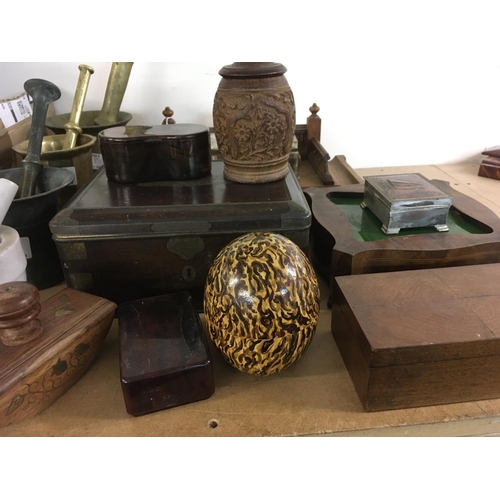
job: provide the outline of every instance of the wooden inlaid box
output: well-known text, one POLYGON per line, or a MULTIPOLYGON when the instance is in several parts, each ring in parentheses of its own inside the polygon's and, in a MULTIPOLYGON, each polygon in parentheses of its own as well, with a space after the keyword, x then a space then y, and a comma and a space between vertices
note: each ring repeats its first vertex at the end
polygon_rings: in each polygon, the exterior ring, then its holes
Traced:
MULTIPOLYGON (((0 342, 0 427, 21 421, 40 412, 53 403, 75 384, 87 370, 96 356, 107 335, 113 319, 116 305, 110 301, 71 289, 66 288, 42 303, 38 318, 43 332, 34 339, 21 345, 7 346, 0 342)), ((2 305, 7 305, 4 292, 2 305)), ((31 320, 37 317, 30 314, 31 320)), ((2 321, 2 328, 7 323, 2 321)))
POLYGON ((134 416, 138 416, 209 398, 214 393, 214 378, 210 352, 201 321, 190 296, 186 291, 123 303, 118 310, 120 349, 120 374, 123 393, 127 412, 134 416))
POLYGON ((102 169, 52 220, 50 226, 68 286, 107 298, 116 303, 180 291, 189 291, 201 311, 204 287, 209 268, 220 250, 237 237, 247 233, 261 231, 278 233, 287 237, 306 252, 308 247, 311 212, 293 171, 283 179, 265 184, 239 184, 224 179, 222 162, 216 160, 212 165, 212 174, 196 180, 158 182, 131 184, 120 184, 109 181, 102 169))
POLYGON ((332 311, 331 330, 365 411, 374 411, 500 398, 500 316, 498 312, 500 301, 500 264, 482 265, 337 277, 332 282, 332 311))

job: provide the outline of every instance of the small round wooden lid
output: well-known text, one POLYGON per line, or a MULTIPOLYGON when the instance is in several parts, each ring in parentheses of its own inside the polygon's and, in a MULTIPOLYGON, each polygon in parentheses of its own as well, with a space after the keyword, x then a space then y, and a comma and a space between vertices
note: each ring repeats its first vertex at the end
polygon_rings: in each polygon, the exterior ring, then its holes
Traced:
POLYGON ((279 63, 271 62, 236 62, 232 64, 224 66, 218 73, 225 78, 261 78, 279 76, 283 75, 288 70, 285 66, 279 63))
POLYGON ((154 139, 163 140, 161 139, 190 140, 205 135, 208 137, 210 132, 209 127, 199 124, 168 124, 164 125, 159 125, 145 126, 141 125, 135 126, 130 125, 110 128, 104 130, 99 133, 99 139, 105 142, 110 141, 122 140, 131 141, 141 141, 154 139))

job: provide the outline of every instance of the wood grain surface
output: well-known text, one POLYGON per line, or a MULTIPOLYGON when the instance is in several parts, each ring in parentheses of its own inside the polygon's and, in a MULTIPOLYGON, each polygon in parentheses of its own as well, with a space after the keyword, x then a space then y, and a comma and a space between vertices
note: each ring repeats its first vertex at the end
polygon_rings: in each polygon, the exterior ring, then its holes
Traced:
POLYGON ((500 302, 500 264, 338 277, 332 287, 332 332, 365 410, 381 410, 494 398, 500 397, 500 321, 496 313, 500 302))

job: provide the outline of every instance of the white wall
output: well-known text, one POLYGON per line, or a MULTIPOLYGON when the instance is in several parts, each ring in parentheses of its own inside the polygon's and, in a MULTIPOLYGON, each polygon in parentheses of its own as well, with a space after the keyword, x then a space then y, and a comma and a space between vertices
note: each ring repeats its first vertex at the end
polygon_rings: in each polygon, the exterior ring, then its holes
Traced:
MULTIPOLYGON (((235 60, 273 60, 283 63, 288 69, 286 76, 295 94, 298 123, 305 123, 310 105, 317 101, 323 123, 322 142, 331 156, 344 153, 352 167, 365 167, 452 163, 472 160, 479 162, 483 149, 500 143, 500 41, 497 24, 499 7, 493 2, 429 2, 421 1, 389 2, 380 0, 376 2, 333 2, 330 6, 330 17, 323 19, 313 10, 303 12, 302 21, 299 10, 295 25, 287 25, 288 37, 270 31, 268 44, 265 31, 259 35, 243 33, 255 39, 254 45, 247 40, 240 46, 234 40, 239 28, 235 26, 225 45, 207 39, 206 48, 198 42, 184 52, 165 40, 165 50, 128 49, 127 45, 108 45, 107 51, 96 51, 116 60, 126 60, 129 53, 137 60, 153 54, 189 59, 203 52, 208 55, 216 54, 225 60, 218 62, 135 62, 122 108, 134 115, 133 124, 159 124, 162 119, 161 111, 167 105, 174 109, 177 121, 212 125, 212 102, 219 80, 218 69, 235 60)), ((0 63, 0 98, 6 98, 20 91, 26 79, 38 77, 53 81, 61 88, 63 96, 56 104, 56 112, 69 112, 76 84, 79 63, 88 63, 96 70, 91 79, 85 109, 100 109, 111 63, 82 60, 78 62, 0 63)), ((86 55, 84 44, 77 53, 86 55)))

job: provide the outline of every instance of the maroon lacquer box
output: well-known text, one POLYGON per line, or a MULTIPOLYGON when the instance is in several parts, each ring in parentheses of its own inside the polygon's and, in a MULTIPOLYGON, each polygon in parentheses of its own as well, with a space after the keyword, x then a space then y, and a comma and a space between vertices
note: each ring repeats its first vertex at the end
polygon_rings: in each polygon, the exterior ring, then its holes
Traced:
POLYGON ((118 310, 120 349, 120 377, 127 412, 134 416, 138 416, 206 399, 214 393, 214 378, 211 357, 204 329, 189 292, 178 292, 159 296, 122 303, 118 310))

